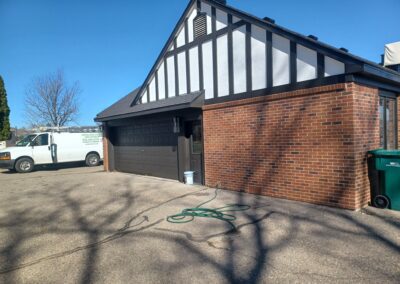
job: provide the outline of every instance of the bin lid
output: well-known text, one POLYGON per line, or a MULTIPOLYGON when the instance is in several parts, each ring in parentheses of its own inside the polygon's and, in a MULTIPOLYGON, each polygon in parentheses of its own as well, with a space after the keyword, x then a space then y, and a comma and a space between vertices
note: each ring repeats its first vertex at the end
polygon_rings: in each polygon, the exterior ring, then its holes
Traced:
POLYGON ((377 157, 393 157, 400 158, 400 150, 389 150, 381 149, 378 149, 374 150, 368 151, 368 153, 377 157))

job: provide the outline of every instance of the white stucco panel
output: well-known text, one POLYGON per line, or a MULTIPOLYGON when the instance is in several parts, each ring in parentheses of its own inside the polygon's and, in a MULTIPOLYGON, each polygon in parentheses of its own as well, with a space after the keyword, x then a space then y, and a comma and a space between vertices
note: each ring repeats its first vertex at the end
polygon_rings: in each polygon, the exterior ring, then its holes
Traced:
POLYGON ((155 77, 153 77, 150 82, 149 85, 149 98, 151 102, 154 101, 156 101, 156 90, 155 77))
POLYGON ((255 90, 262 89, 267 87, 266 80, 266 37, 266 30, 257 26, 253 25, 252 24, 251 43, 251 47, 252 69, 252 89, 255 90))
POLYGON ((246 47, 245 40, 246 26, 243 26, 233 31, 232 35, 233 49, 233 65, 234 83, 233 81, 234 89, 234 93, 240 93, 245 92, 247 87, 246 74, 246 47))
POLYGON ((335 75, 344 74, 345 72, 345 64, 341 62, 327 56, 325 56, 325 77, 333 76, 335 75))
POLYGON ((273 34, 272 39, 272 46, 273 68, 273 86, 285 85, 290 83, 290 41, 285 38, 275 34, 273 34))
POLYGON ((159 97, 159 99, 165 99, 165 79, 164 62, 162 62, 157 72, 158 78, 159 97))
POLYGON ((185 45, 185 28, 184 25, 178 33, 178 35, 176 39, 177 47, 181 47, 181 46, 185 45))
POLYGON ((305 81, 307 80, 311 80, 317 78, 317 52, 301 45, 297 45, 297 57, 296 61, 297 67, 297 82, 305 81))
POLYGON ((197 46, 195 47, 190 49, 189 51, 190 71, 190 91, 192 92, 197 91, 200 89, 199 82, 199 59, 198 48, 197 46))
POLYGON ((197 9, 192 8, 192 10, 189 15, 188 20, 188 41, 191 42, 194 40, 193 23, 193 21, 197 14, 197 9))
POLYGON ((224 12, 218 9, 216 9, 216 30, 219 30, 227 26, 228 22, 228 17, 227 13, 224 12))
POLYGON ((203 2, 201 2, 201 11, 206 13, 207 15, 207 34, 210 34, 212 31, 212 12, 211 7, 210 5, 203 2))
POLYGON ((203 80, 204 84, 205 96, 206 99, 210 99, 214 97, 213 72, 213 64, 212 47, 212 43, 213 42, 209 41, 205 43, 204 43, 202 47, 203 59, 203 80))
POLYGON ((218 85, 218 95, 219 97, 229 95, 229 81, 228 48, 228 44, 227 35, 224 35, 217 38, 217 63, 218 85))
POLYGON ((187 86, 186 67, 186 53, 184 52, 182 52, 177 55, 178 65, 178 75, 179 89, 179 93, 180 95, 185 94, 187 94, 187 86))
POLYGON ((148 102, 147 97, 147 92, 146 90, 143 94, 142 98, 142 102, 143 104, 148 102))
POLYGON ((175 74, 174 57, 172 56, 168 58, 167 58, 166 62, 167 64, 167 68, 168 86, 168 97, 173 97, 176 95, 175 90, 175 74))

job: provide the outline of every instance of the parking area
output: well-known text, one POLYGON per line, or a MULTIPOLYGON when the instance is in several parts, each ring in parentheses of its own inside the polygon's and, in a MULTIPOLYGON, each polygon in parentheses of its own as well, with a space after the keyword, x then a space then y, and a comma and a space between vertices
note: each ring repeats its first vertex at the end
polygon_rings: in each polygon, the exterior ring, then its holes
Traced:
POLYGON ((353 212, 295 202, 226 191, 217 191, 217 197, 203 206, 215 208, 235 203, 250 205, 250 209, 234 213, 237 218, 234 231, 227 222, 213 219, 198 218, 187 224, 175 224, 165 221, 168 215, 179 213, 183 208, 193 207, 214 197, 215 190, 199 186, 188 186, 174 181, 120 173, 104 173, 101 167, 89 168, 77 166, 71 168, 45 169, 28 174, 18 174, 0 170, 0 283, 116 283, 230 283, 305 282, 400 283, 400 216, 397 212, 368 208, 360 212, 353 212))

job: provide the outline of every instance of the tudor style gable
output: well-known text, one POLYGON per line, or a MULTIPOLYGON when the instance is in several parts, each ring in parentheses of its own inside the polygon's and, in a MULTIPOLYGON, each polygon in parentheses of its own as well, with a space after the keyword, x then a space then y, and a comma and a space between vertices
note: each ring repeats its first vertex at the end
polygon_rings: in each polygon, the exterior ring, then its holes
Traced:
POLYGON ((337 77, 362 70, 362 60, 350 54, 344 49, 337 49, 319 42, 315 36, 303 36, 276 25, 274 21, 268 18, 260 19, 242 12, 226 5, 224 1, 208 0, 191 0, 189 4, 140 90, 139 95, 131 104, 142 104, 188 94, 199 91, 204 92, 206 103, 218 102, 218 98, 229 96, 239 98, 281 90, 285 86, 310 85, 322 85, 326 82, 333 83, 337 77))

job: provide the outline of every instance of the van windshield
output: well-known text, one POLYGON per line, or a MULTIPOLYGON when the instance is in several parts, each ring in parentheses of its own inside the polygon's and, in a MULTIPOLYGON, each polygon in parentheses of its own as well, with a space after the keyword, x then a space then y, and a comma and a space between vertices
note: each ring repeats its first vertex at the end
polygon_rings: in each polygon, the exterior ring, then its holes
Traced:
POLYGON ((23 139, 17 142, 16 145, 18 147, 24 147, 28 145, 37 135, 33 134, 29 135, 27 135, 23 137, 23 139))

